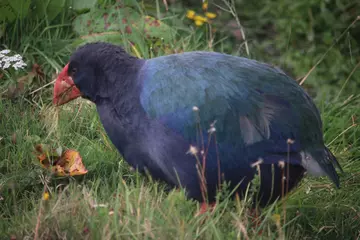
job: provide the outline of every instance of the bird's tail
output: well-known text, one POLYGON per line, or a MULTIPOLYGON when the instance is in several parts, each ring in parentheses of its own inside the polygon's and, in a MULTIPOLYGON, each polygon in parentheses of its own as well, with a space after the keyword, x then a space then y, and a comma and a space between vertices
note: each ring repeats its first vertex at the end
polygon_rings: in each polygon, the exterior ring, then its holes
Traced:
POLYGON ((339 177, 335 169, 336 168, 343 172, 342 168, 336 158, 326 146, 324 148, 308 150, 302 152, 302 165, 307 171, 310 175, 318 176, 322 176, 327 175, 334 183, 338 188, 340 184, 339 177))

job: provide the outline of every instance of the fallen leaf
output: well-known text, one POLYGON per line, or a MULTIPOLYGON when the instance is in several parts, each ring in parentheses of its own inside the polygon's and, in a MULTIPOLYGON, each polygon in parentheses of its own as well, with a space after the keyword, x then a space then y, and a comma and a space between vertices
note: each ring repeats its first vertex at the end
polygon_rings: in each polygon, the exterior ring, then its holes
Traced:
POLYGON ((50 151, 47 145, 39 144, 35 146, 35 149, 39 154, 37 157, 40 163, 44 168, 49 168, 52 164, 50 163, 56 163, 56 162, 59 157, 59 155, 55 152, 57 151, 50 151))
POLYGON ((37 158, 42 166, 47 169, 54 173, 58 176, 70 176, 83 175, 87 173, 88 171, 82 162, 82 159, 78 151, 73 150, 69 150, 61 151, 61 147, 56 149, 49 149, 48 145, 41 144, 35 145, 35 149, 38 153, 37 158))
POLYGON ((87 171, 85 167, 82 162, 82 159, 80 155, 77 151, 71 150, 66 150, 61 156, 58 162, 58 166, 62 167, 63 168, 65 173, 69 173, 71 177, 72 176, 78 175, 82 175, 87 173, 87 171))

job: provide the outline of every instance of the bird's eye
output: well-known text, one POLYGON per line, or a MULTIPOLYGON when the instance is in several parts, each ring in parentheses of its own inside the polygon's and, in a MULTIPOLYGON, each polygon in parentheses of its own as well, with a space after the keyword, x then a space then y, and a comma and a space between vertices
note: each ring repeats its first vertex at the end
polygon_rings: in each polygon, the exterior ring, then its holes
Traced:
POLYGON ((71 75, 73 75, 77 72, 77 68, 72 68, 71 73, 71 75))

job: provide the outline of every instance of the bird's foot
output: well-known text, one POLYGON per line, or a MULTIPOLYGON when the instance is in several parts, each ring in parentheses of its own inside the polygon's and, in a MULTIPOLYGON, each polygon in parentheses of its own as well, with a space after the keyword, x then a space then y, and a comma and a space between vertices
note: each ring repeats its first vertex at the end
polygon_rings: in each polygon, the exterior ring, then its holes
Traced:
POLYGON ((195 217, 199 216, 207 212, 209 212, 209 209, 211 213, 212 212, 214 211, 216 207, 216 203, 210 203, 208 204, 204 202, 203 203, 202 202, 199 210, 195 215, 195 217))

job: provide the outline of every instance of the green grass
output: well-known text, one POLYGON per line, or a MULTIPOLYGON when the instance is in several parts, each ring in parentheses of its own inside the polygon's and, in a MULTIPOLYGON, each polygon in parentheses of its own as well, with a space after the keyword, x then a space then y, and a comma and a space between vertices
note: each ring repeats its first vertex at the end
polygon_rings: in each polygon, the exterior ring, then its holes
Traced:
MULTIPOLYGON (((345 172, 341 174, 341 189, 336 189, 329 179, 306 177, 298 188, 283 201, 268 207, 262 213, 262 222, 259 226, 253 225, 249 211, 249 198, 242 200, 229 200, 223 192, 225 200, 220 203, 214 212, 197 217, 198 203, 186 199, 182 190, 167 190, 165 185, 133 172, 111 144, 100 123, 94 106, 86 101, 79 100, 57 109, 50 107, 51 85, 33 94, 24 94, 16 99, 0 99, 0 239, 9 239, 12 235, 18 239, 119 239, 304 239, 357 239, 360 235, 360 128, 359 124, 360 110, 360 95, 352 95, 346 88, 338 98, 328 94, 317 94, 316 102, 322 114, 325 141, 338 158, 345 172), (75 149, 81 153, 85 166, 89 171, 86 175, 70 178, 53 177, 39 165, 34 153, 34 144, 45 143, 55 148, 59 147, 75 149), (42 195, 45 188, 50 192, 50 200, 42 201, 42 195)), ((73 32, 69 28, 70 18, 65 11, 54 24, 45 21, 23 22, 12 28, 3 40, 5 46, 22 54, 30 66, 34 63, 40 64, 46 75, 44 81, 32 86, 32 90, 52 80, 56 70, 60 70, 67 58, 74 38, 73 32)), ((169 43, 170 48, 187 51, 209 49, 208 32, 189 28, 181 24, 176 29, 183 34, 177 41, 169 43)), ((153 54, 145 41, 137 47, 144 58, 166 54, 163 47, 153 54)), ((250 51, 257 59, 270 57, 260 56, 255 34, 251 34, 250 51)), ((224 38, 214 42, 217 50, 233 48, 232 42, 224 38)), ((331 66, 320 64, 317 69, 318 77, 331 66)), ((280 45, 286 44, 290 39, 283 38, 275 40, 280 45)), ((317 87, 316 91, 326 93, 327 86, 317 87)), ((323 44, 320 49, 322 55, 330 45, 323 44)), ((303 61, 317 62, 310 57, 301 56, 303 61)), ((8 83, 3 81, 0 85, 0 89, 6 88, 8 83)), ((176 17, 166 16, 169 20, 180 21, 176 17)), ((331 61, 332 56, 325 56, 326 61, 331 61)), ((336 67, 341 68, 347 64, 340 65, 336 62, 336 67)), ((281 31, 278 37, 287 34, 281 31)), ((343 77, 338 81, 347 82, 343 77)), ((343 58, 349 56, 344 52, 343 58)))
POLYGON ((340 160, 345 172, 341 177, 341 188, 336 190, 327 178, 306 178, 301 185, 283 204, 279 203, 263 211, 264 224, 257 227, 253 225, 247 211, 248 202, 244 201, 224 200, 212 214, 196 217, 197 203, 185 199, 183 192, 174 190, 167 193, 164 185, 153 181, 132 171, 109 142, 99 122, 95 108, 83 100, 61 108, 57 114, 52 108, 31 106, 26 102, 20 101, 15 103, 0 101, 1 127, 0 180, 1 193, 0 210, 2 220, 0 224, 0 239, 7 239, 13 235, 21 239, 25 237, 34 237, 37 223, 39 224, 37 231, 41 239, 125 239, 233 239, 247 234, 250 239, 257 238, 256 232, 263 230, 262 238, 267 239, 280 237, 273 217, 275 213, 281 216, 280 230, 288 238, 302 239, 307 238, 353 239, 360 234, 360 208, 358 204, 360 193, 360 126, 354 126, 342 134, 348 128, 352 125, 352 116, 360 116, 360 96, 356 96, 345 105, 342 101, 319 104, 323 112, 325 139, 340 160), (36 143, 45 143, 52 146, 76 149, 82 154, 83 160, 89 172, 85 176, 70 178, 52 177, 40 167, 33 153, 36 143), (50 201, 41 201, 44 184, 51 194, 50 201), (286 211, 285 225, 283 218, 286 211), (54 121, 58 116, 59 122, 54 121))

